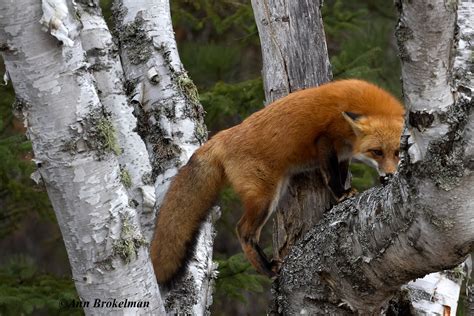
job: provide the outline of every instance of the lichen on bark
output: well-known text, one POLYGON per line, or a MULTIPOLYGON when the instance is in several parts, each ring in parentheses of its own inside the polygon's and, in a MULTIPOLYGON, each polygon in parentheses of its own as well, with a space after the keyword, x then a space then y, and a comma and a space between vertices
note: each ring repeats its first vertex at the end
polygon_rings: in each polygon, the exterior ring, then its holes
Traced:
POLYGON ((122 223, 120 238, 114 242, 113 249, 113 253, 121 258, 125 263, 129 263, 137 257, 139 248, 148 244, 145 238, 141 234, 136 226, 132 224, 131 219, 125 215, 121 217, 122 223))
MULTIPOLYGON (((145 28, 145 21, 142 17, 140 12, 135 17, 134 21, 126 24, 121 28, 116 30, 114 33, 123 47, 122 47, 127 53, 127 57, 133 65, 137 65, 141 64, 149 60, 152 56, 153 50, 152 39, 149 37, 145 28)), ((114 14, 113 16, 116 21, 123 21, 123 17, 126 15, 126 8, 115 0, 113 10, 114 14)))
POLYGON ((132 180, 129 172, 125 167, 121 167, 120 170, 120 178, 122 183, 126 188, 130 188, 132 185, 132 180))
POLYGON ((70 126, 72 133, 70 139, 65 142, 64 149, 72 154, 83 152, 87 150, 91 150, 95 151, 97 159, 102 160, 107 154, 111 153, 118 155, 122 152, 117 141, 117 137, 115 129, 111 121, 110 113, 100 108, 90 111, 86 117, 78 119, 77 123, 70 126))

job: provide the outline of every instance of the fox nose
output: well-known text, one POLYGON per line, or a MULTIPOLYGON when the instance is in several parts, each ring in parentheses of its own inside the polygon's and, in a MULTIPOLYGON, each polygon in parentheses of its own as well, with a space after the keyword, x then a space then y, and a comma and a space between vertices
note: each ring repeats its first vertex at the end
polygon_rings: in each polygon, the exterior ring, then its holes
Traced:
POLYGON ((388 173, 383 176, 380 176, 380 181, 382 185, 386 185, 393 176, 393 173, 388 173))

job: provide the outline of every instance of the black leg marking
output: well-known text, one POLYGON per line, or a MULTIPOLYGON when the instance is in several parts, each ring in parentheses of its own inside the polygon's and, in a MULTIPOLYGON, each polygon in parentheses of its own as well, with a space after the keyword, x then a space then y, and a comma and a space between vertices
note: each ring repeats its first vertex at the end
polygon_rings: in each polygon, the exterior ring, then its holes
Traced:
POLYGON ((345 191, 344 184, 344 182, 341 182, 341 178, 342 178, 339 166, 338 158, 336 153, 333 149, 328 157, 328 164, 329 181, 328 185, 335 195, 338 198, 342 197, 345 191))
POLYGON ((350 163, 349 160, 345 160, 340 162, 339 161, 340 178, 340 182, 343 186, 345 189, 346 182, 349 176, 349 167, 350 163))
POLYGON ((259 257, 261 262, 261 267, 264 268, 265 272, 265 274, 271 277, 274 274, 272 270, 272 265, 268 259, 266 255, 259 245, 255 242, 252 242, 251 246, 253 247, 258 254, 259 257))
POLYGON ((320 136, 316 141, 316 145, 318 153, 318 158, 320 162, 320 169, 325 183, 333 194, 336 200, 340 200, 346 192, 345 187, 345 183, 348 171, 348 161, 339 162, 337 154, 332 142, 327 136, 320 136))

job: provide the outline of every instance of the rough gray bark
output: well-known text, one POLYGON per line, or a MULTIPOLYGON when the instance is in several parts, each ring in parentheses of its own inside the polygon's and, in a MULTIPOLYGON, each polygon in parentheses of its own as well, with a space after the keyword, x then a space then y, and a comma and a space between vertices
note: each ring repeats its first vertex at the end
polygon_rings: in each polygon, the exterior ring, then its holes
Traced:
POLYGON ((474 185, 474 119, 472 115, 473 101, 473 60, 469 57, 472 50, 472 19, 469 12, 473 12, 471 2, 460 3, 460 7, 466 4, 469 10, 459 10, 456 21, 456 3, 443 1, 407 1, 397 2, 402 11, 401 28, 397 33, 403 62, 403 77, 408 117, 408 132, 402 139, 402 152, 400 170, 388 186, 374 188, 336 206, 291 250, 276 282, 275 291, 276 313, 288 315, 301 314, 330 314, 337 315, 352 314, 354 310, 362 314, 379 314, 387 301, 404 283, 432 272, 453 267, 462 262, 474 247, 474 223, 472 219, 474 204, 472 189, 474 185), (456 26, 461 37, 454 37, 456 26))
MULTIPOLYGON (((332 76, 327 51, 326 42, 320 10, 320 1, 314 1, 257 0, 252 0, 252 4, 261 42, 263 62, 263 79, 267 104, 297 90, 319 85, 330 80, 332 76)), ((312 171, 293 176, 290 180, 286 194, 281 200, 276 210, 273 240, 274 258, 283 259, 287 254, 290 247, 321 219, 325 210, 329 209, 332 203, 330 193, 325 187, 319 172, 312 171)))
MULTIPOLYGON (((156 209, 158 209, 173 177, 180 166, 187 162, 191 155, 207 139, 207 131, 203 121, 204 112, 198 98, 196 87, 188 76, 179 58, 171 22, 170 10, 168 0, 117 0, 114 4, 114 15, 116 22, 116 34, 120 44, 120 52, 125 74, 127 90, 135 108, 135 113, 139 119, 138 131, 144 140, 151 160, 153 178, 155 182, 156 209)), ((216 266, 212 261, 212 249, 214 232, 210 216, 203 226, 197 244, 196 253, 182 282, 166 295, 166 309, 170 313, 202 315, 208 313, 212 300, 212 289, 216 266)), ((151 237, 155 222, 155 214, 151 215, 145 225, 148 241, 151 237)))
POLYGON ((320 9, 323 1, 252 0, 252 5, 258 29, 261 44, 263 63, 263 79, 265 91, 266 102, 270 103, 294 91, 318 85, 328 81, 332 78, 328 56, 326 42, 320 9))
POLYGON ((74 17, 71 4, 64 1, 47 1, 42 4, 31 0, 3 1, 0 5, 0 49, 17 95, 16 111, 23 114, 32 143, 36 162, 56 214, 68 254, 77 291, 81 299, 91 304, 84 309, 87 315, 143 313, 159 314, 164 312, 163 306, 156 283, 150 276, 153 272, 135 210, 129 207, 127 193, 120 180, 120 169, 114 152, 116 148, 116 137, 110 118, 100 102, 84 57, 84 51, 78 38, 78 24, 74 17), (93 308, 95 299, 106 301, 135 301, 149 304, 147 308, 93 308), (41 31, 40 17, 48 32, 41 31))
POLYGON ((474 285, 470 285, 467 289, 467 298, 466 311, 466 315, 474 315, 474 285))

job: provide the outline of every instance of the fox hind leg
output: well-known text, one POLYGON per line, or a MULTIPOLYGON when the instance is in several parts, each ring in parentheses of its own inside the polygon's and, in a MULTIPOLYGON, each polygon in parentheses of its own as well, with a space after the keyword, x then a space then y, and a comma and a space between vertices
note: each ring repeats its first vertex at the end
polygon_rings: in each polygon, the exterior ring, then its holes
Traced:
POLYGON ((272 265, 263 251, 258 244, 260 236, 260 232, 270 214, 269 206, 271 201, 266 201, 262 200, 258 201, 252 201, 248 200, 244 202, 245 213, 238 222, 237 229, 238 237, 245 255, 255 269, 260 273, 271 277, 275 276, 272 265))
POLYGON ((263 227, 276 207, 281 196, 284 192, 288 183, 287 178, 282 176, 273 168, 268 166, 262 162, 247 165, 247 168, 237 170, 228 168, 226 174, 231 185, 240 198, 244 208, 244 212, 237 225, 237 232, 244 254, 251 264, 260 273, 272 277, 279 271, 280 261, 269 261, 259 244, 260 235, 263 227))

